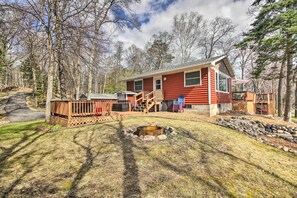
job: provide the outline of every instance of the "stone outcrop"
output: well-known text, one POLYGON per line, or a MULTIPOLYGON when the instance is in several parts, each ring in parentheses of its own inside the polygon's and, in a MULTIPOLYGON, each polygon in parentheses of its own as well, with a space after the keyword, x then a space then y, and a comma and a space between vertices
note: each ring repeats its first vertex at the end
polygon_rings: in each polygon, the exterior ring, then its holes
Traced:
POLYGON ((272 144, 264 138, 263 137, 262 139, 263 135, 268 137, 275 138, 279 138, 283 139, 292 143, 297 143, 297 127, 293 127, 289 126, 273 124, 265 123, 262 122, 257 120, 252 120, 248 118, 243 116, 242 116, 237 117, 225 118, 220 118, 217 120, 217 124, 226 127, 242 132, 260 141, 269 145, 283 149, 283 150, 291 152, 297 154, 297 150, 293 150, 286 147, 281 147, 280 145, 276 145, 272 144))

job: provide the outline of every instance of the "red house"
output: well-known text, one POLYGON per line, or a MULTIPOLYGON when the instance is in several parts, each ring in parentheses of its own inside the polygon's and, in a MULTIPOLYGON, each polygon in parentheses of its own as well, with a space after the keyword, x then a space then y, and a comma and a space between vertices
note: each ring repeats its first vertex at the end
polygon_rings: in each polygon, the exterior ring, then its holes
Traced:
POLYGON ((134 76, 125 79, 127 87, 127 91, 133 91, 138 93, 135 98, 136 107, 142 104, 149 110, 149 109, 157 104, 165 103, 169 101, 175 100, 182 95, 185 97, 185 111, 194 111, 203 114, 214 115, 228 110, 232 110, 231 78, 234 78, 234 72, 232 67, 229 62, 228 58, 224 55, 215 57, 177 65, 173 65, 157 70, 144 73, 134 76))

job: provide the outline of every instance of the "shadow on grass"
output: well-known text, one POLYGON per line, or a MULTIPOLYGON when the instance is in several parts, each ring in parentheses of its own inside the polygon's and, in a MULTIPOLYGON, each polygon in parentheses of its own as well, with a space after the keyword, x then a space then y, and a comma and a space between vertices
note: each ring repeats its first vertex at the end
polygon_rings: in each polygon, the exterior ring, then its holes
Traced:
POLYGON ((27 176, 32 172, 34 168, 41 164, 42 160, 48 155, 52 153, 55 150, 51 150, 41 155, 41 156, 35 163, 31 164, 29 163, 30 159, 29 159, 33 154, 37 152, 38 151, 34 151, 27 153, 28 154, 24 155, 24 158, 25 162, 21 164, 25 170, 22 174, 16 178, 2 194, 2 197, 4 198, 9 197, 10 193, 14 190, 14 188, 22 182, 23 178, 27 176))
POLYGON ((3 170, 6 164, 7 160, 16 154, 20 151, 21 151, 35 142, 40 138, 45 135, 48 131, 42 133, 38 135, 36 134, 40 133, 36 131, 29 135, 26 132, 24 135, 20 140, 8 148, 4 148, 2 147, 3 152, 0 155, 0 175, 3 170), (24 143, 26 143, 22 146, 19 146, 24 143), (30 140, 31 137, 35 137, 33 138, 30 140), (35 136, 36 135, 38 136, 35 136))
POLYGON ((284 182, 293 187, 297 188, 297 184, 295 184, 285 179, 274 173, 269 171, 258 165, 245 160, 238 157, 230 153, 223 151, 222 151, 207 143, 200 140, 194 135, 190 132, 183 128, 178 128, 179 131, 182 131, 181 135, 185 137, 195 141, 202 145, 206 146, 216 152, 220 154, 228 157, 232 159, 232 160, 239 161, 245 164, 253 167, 273 177, 278 180, 280 180, 284 182))
POLYGON ((82 131, 80 131, 75 134, 73 138, 73 142, 77 145, 81 147, 85 152, 85 154, 86 158, 84 162, 81 166, 76 175, 72 183, 69 191, 66 197, 76 197, 76 194, 78 190, 78 186, 82 179, 83 179, 87 172, 89 172, 91 168, 93 168, 94 161, 96 157, 100 154, 100 151, 97 151, 94 155, 92 151, 92 146, 91 146, 94 135, 94 130, 93 130, 88 140, 87 145, 84 145, 77 140, 78 137, 80 133, 84 132, 82 131))
POLYGON ((223 185, 215 185, 215 184, 210 182, 199 176, 193 174, 188 170, 181 168, 176 165, 173 164, 158 157, 152 156, 148 153, 148 149, 142 147, 136 146, 137 148, 141 150, 148 156, 152 159, 159 163, 161 166, 167 169, 175 172, 176 174, 188 177, 196 181, 201 183, 214 191, 218 193, 222 193, 227 196, 230 197, 235 197, 232 193, 227 190, 223 185))
POLYGON ((138 168, 134 154, 133 149, 135 146, 130 138, 126 138, 123 132, 123 124, 121 119, 119 122, 119 128, 117 128, 111 125, 107 124, 104 124, 117 130, 117 135, 120 141, 121 146, 122 150, 123 160, 124 166, 124 170, 123 177, 124 175, 123 182, 123 197, 141 197, 141 189, 139 183, 139 179, 138 168))

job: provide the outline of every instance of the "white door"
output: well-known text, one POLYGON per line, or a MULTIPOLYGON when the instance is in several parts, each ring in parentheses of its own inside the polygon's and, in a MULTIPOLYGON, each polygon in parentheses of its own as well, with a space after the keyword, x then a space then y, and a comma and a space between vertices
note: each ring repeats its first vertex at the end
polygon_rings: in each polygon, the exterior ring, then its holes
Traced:
POLYGON ((163 99, 162 83, 162 77, 155 77, 154 80, 154 89, 157 102, 158 101, 162 101, 163 99))

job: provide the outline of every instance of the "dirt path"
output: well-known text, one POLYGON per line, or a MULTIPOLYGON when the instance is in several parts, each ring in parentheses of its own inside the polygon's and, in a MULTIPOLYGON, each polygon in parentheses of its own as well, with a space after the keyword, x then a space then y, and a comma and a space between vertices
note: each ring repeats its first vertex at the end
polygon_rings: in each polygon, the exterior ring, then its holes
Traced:
POLYGON ((20 92, 13 95, 6 99, 1 100, 0 102, 0 106, 3 111, 3 112, 10 122, 18 122, 35 120, 44 118, 45 116, 45 112, 43 111, 36 111, 29 108, 26 103, 26 97, 31 95, 29 94, 31 93, 20 92))

